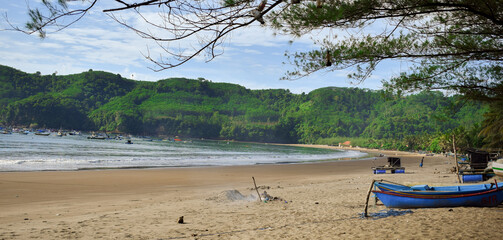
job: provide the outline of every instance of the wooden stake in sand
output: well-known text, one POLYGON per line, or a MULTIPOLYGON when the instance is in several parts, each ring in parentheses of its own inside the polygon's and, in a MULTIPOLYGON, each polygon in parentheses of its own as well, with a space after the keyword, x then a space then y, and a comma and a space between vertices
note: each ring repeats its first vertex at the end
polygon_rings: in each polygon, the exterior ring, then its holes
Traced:
POLYGON ((457 154, 455 142, 455 136, 454 134, 452 139, 453 141, 453 147, 454 157, 456 172, 458 180, 458 183, 461 183, 461 180, 459 174, 459 165, 457 159, 457 154))
POLYGON ((262 201, 261 197, 256 184, 254 177, 252 176, 253 181, 254 183, 255 189, 258 195, 259 199, 259 201, 262 201))
POLYGON ((373 189, 375 180, 373 180, 370 187, 368 192, 367 195, 365 207, 364 212, 364 217, 368 217, 368 205, 369 199, 372 189, 373 189))

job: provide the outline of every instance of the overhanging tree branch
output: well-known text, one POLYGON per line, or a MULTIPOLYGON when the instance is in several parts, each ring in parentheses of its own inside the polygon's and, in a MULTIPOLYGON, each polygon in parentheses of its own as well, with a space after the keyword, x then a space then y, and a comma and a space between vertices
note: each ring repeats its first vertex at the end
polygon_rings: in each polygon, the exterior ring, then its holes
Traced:
MULTIPOLYGON (((328 0, 317 2, 308 0, 298 1, 265 0, 111 0, 118 5, 108 8, 103 11, 120 24, 136 32, 139 36, 156 42, 163 54, 158 58, 154 58, 150 49, 143 55, 154 63, 157 71, 179 66, 206 52, 206 61, 210 61, 223 53, 223 45, 230 33, 241 31, 255 22, 266 23, 261 26, 272 28, 278 32, 295 36, 300 36, 324 29, 349 31, 350 37, 342 39, 325 39, 321 45, 320 49, 290 54, 290 62, 294 69, 286 73, 285 79, 295 79, 309 75, 319 71, 331 71, 349 68, 356 70, 349 76, 361 81, 369 77, 381 61, 389 60, 405 60, 415 64, 401 77, 403 81, 389 86, 418 89, 422 87, 429 88, 434 80, 437 85, 457 86, 475 84, 487 75, 482 72, 474 74, 463 72, 471 77, 459 82, 452 81, 448 82, 441 79, 461 76, 455 71, 477 65, 499 66, 503 58, 503 3, 498 0, 487 0, 482 3, 476 0, 328 0), (133 13, 144 22, 147 27, 134 26, 120 18, 120 13, 133 13), (157 9, 159 16, 157 20, 145 15, 146 10, 157 9), (382 25, 386 26, 384 31, 376 32, 371 30, 382 25), (180 43, 179 49, 171 47, 176 43, 180 43), (193 44, 184 44, 192 40, 193 44)), ((46 8, 45 14, 37 9, 30 12, 31 20, 27 33, 40 32, 44 37, 46 29, 64 29, 85 15, 99 0, 83 1, 88 4, 71 10, 66 4, 69 0, 61 0, 59 7, 44 0, 46 8), (67 25, 62 20, 66 18, 79 17, 67 25)), ((486 68, 472 68, 476 71, 490 71, 486 68)), ((493 74, 494 81, 502 80, 493 74)))

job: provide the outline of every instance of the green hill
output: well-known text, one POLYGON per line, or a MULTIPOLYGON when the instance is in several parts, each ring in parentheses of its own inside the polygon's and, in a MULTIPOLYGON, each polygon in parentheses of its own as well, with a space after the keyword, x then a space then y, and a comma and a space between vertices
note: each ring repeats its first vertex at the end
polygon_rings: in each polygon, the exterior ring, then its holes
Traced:
POLYGON ((171 78, 155 82, 135 81, 123 78, 117 74, 91 70, 83 73, 63 76, 34 74, 28 74, 6 66, 0 66, 0 95, 1 113, 0 124, 8 126, 37 126, 41 127, 125 132, 134 134, 196 137, 250 141, 296 143, 335 143, 344 138, 362 138, 372 142, 382 139, 392 139, 397 142, 419 136, 431 138, 460 127, 470 129, 479 125, 488 107, 479 103, 462 101, 455 96, 445 96, 439 92, 425 92, 404 97, 394 96, 385 92, 355 88, 321 88, 306 94, 295 94, 282 89, 251 90, 235 84, 217 83, 202 79, 171 78))

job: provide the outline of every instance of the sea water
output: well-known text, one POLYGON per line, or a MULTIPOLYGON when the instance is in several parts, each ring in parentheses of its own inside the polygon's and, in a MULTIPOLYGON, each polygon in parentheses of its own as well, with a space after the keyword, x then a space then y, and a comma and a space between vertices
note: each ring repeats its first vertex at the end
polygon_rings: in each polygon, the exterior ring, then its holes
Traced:
POLYGON ((98 169, 119 168, 185 167, 212 166, 252 165, 259 164, 278 164, 311 162, 363 157, 367 154, 357 151, 344 151, 325 149, 285 146, 281 146, 270 144, 248 143, 225 141, 195 140, 174 142, 137 138, 132 140, 133 144, 125 144, 126 140, 105 139, 107 140, 89 139, 83 135, 79 135, 59 137, 54 135, 48 136, 40 136, 32 134, 24 135, 14 133, 12 134, 0 134, 0 171, 29 171, 98 169))

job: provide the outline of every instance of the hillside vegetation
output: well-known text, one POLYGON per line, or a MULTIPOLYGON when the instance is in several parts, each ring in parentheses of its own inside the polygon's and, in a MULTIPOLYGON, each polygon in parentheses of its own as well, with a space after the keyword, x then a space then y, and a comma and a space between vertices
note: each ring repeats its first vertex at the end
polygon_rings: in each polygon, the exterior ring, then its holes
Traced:
POLYGON ((232 139, 246 141, 293 143, 314 143, 335 144, 349 140, 360 146, 385 147, 403 149, 427 149, 438 151, 445 149, 442 142, 449 134, 463 132, 467 147, 484 144, 476 135, 488 107, 479 103, 463 101, 456 96, 445 96, 439 92, 423 92, 408 96, 396 96, 382 91, 353 88, 321 88, 306 94, 295 94, 282 89, 251 90, 235 84, 217 83, 202 79, 171 78, 152 82, 137 81, 126 79, 117 74, 91 70, 83 73, 63 76, 34 74, 28 74, 6 66, 0 66, 0 124, 7 126, 28 126, 130 133, 135 134, 220 139, 232 139))

